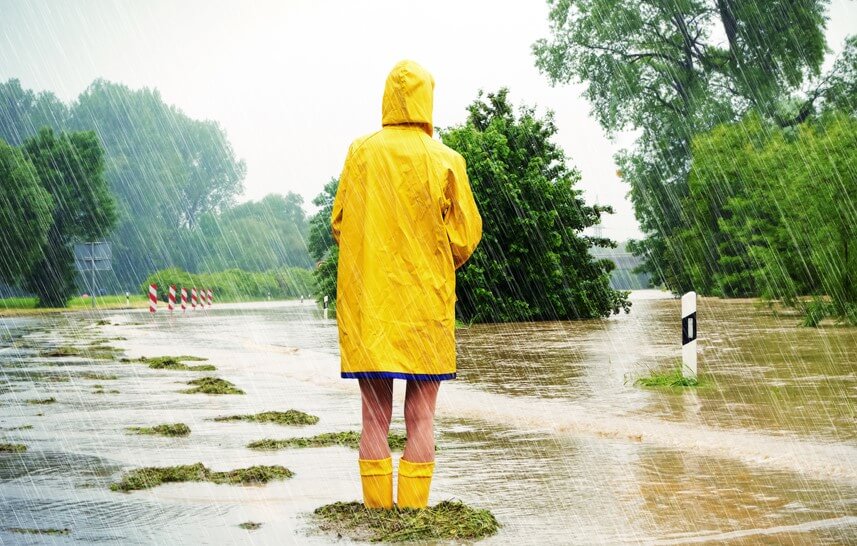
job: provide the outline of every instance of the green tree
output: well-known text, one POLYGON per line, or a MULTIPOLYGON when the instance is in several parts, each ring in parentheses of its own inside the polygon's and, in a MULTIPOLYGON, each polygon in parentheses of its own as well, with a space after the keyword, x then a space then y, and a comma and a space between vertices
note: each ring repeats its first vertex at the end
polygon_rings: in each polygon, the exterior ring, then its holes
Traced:
POLYGON ((217 271, 235 267, 250 271, 261 271, 287 266, 309 267, 311 262, 307 249, 308 224, 302 205, 302 197, 291 192, 286 195, 270 194, 257 202, 248 202, 228 208, 218 213, 210 213, 202 217, 199 228, 200 242, 213 251, 204 257, 199 265, 200 270, 217 271))
POLYGON ((663 282, 676 292, 693 288, 691 262, 678 238, 678 231, 687 224, 680 205, 688 193, 687 181, 693 136, 723 123, 739 119, 752 108, 783 126, 798 124, 810 115, 833 81, 818 75, 825 54, 824 9, 828 0, 656 0, 648 3, 625 0, 550 0, 550 38, 537 41, 533 46, 537 65, 554 83, 581 82, 587 86, 584 95, 592 105, 592 113, 610 135, 623 130, 636 130, 639 135, 635 149, 621 153, 617 158, 624 179, 629 182, 637 219, 648 238, 631 246, 647 258, 647 268, 657 282, 663 282), (810 83, 810 91, 799 93, 800 85, 810 83))
POLYGON ((211 247, 200 243, 195 231, 200 220, 207 213, 216 213, 232 205, 236 196, 242 191, 246 165, 237 159, 222 128, 216 122, 193 120, 176 107, 165 104, 157 91, 148 89, 132 90, 123 85, 96 79, 80 96, 72 108, 70 126, 79 129, 96 129, 106 151, 107 177, 119 206, 119 224, 112 239, 115 244, 114 253, 122 257, 116 264, 116 273, 124 284, 138 284, 148 272, 171 265, 194 269, 208 255, 211 247))
POLYGON ((857 321, 857 253, 854 248, 857 244, 857 177, 857 120, 853 115, 831 111, 797 126, 782 128, 753 114, 739 123, 723 125, 695 137, 689 196, 683 204, 691 223, 681 233, 694 258, 692 265, 700 271, 711 270, 715 272, 710 282, 698 278, 699 284, 711 292, 726 295, 758 294, 796 305, 799 296, 812 294, 829 296, 834 313, 857 321))
POLYGON ((36 137, 27 139, 23 146, 25 156, 33 164, 43 187, 51 197, 53 205, 50 225, 39 262, 26 275, 24 287, 37 295, 40 306, 63 306, 75 293, 75 269, 71 245, 78 240, 90 240, 102 238, 108 234, 116 222, 116 208, 104 177, 104 152, 94 132, 63 133, 56 135, 52 129, 43 128, 36 137))
POLYGON ((50 127, 56 130, 65 130, 69 115, 68 108, 53 93, 47 92, 37 93, 22 88, 19 80, 11 79, 5 82, 0 83, 0 138, 13 146, 20 146, 26 138, 33 136, 43 127, 50 127))
POLYGON ((40 261, 52 219, 51 214, 54 204, 50 195, 42 186, 35 168, 18 149, 10 146, 4 141, 0 139, 0 234, 0 281, 11 284, 16 284, 40 261))
POLYGON ((338 256, 339 250, 333 240, 331 226, 332 209, 339 183, 339 178, 331 178, 324 187, 323 191, 314 198, 312 203, 319 208, 310 220, 308 249, 311 257, 315 261, 314 278, 314 291, 317 300, 320 305, 325 295, 329 296, 331 309, 335 310, 335 303, 337 292, 337 278, 338 256))
POLYGON ((472 188, 483 219, 483 238, 471 260, 457 273, 458 316, 465 320, 484 322, 592 318, 608 316, 630 307, 625 294, 612 290, 608 283, 613 264, 608 260, 596 260, 588 253, 591 246, 612 247, 616 244, 607 239, 584 236, 582 230, 598 223, 602 214, 613 212, 609 207, 588 206, 575 186, 580 179, 580 172, 568 166, 565 154, 552 140, 557 130, 551 113, 540 119, 530 107, 521 107, 517 115, 508 100, 506 88, 496 93, 481 94, 470 107, 467 123, 442 131, 443 142, 464 156, 472 188))

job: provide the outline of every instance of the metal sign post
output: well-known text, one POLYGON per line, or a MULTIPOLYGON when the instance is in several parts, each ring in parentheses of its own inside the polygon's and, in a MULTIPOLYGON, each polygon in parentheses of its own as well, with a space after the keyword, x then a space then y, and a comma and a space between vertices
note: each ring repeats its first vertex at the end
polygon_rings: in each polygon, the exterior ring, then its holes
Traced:
POLYGON ((95 300, 97 291, 96 282, 96 271, 111 269, 111 261, 112 255, 110 243, 104 242, 86 242, 74 245, 74 255, 76 270, 83 274, 87 272, 91 272, 91 284, 90 289, 92 300, 92 307, 95 308, 96 302, 95 300))

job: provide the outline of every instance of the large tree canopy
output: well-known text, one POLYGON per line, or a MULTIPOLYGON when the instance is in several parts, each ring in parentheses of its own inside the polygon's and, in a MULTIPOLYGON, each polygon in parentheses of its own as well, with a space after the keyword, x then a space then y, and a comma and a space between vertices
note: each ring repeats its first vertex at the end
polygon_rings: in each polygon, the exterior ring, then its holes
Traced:
POLYGON ((216 122, 193 120, 175 107, 165 104, 157 90, 132 90, 123 85, 98 80, 79 96, 72 109, 71 126, 78 128, 96 128, 107 153, 107 175, 120 206, 120 222, 116 235, 117 275, 128 283, 138 284, 148 272, 171 265, 177 265, 194 269, 213 247, 195 244, 193 231, 204 214, 217 212, 230 205, 243 189, 244 162, 237 160, 224 132, 216 122))
POLYGON ((52 221, 53 200, 48 192, 42 185, 36 170, 30 161, 17 149, 0 140, 0 235, 0 281, 10 284, 17 284, 40 261, 52 221))
POLYGON ((94 132, 61 133, 57 135, 50 128, 43 128, 37 136, 26 140, 23 146, 24 154, 34 166, 43 187, 52 198, 52 215, 46 239, 43 245, 41 258, 31 269, 25 278, 24 287, 36 294, 41 306, 63 306, 76 293, 74 262, 72 248, 74 242, 100 239, 109 233, 116 221, 116 207, 104 177, 104 153, 94 132))
POLYGON ((555 84, 576 81, 586 84, 585 97, 592 103, 592 114, 609 133, 632 129, 639 134, 636 148, 617 157, 624 177, 630 183, 635 212, 648 239, 635 248, 647 256, 651 273, 676 291, 692 287, 682 248, 674 238, 678 228, 686 223, 679 206, 686 196, 692 137, 719 124, 739 119, 752 108, 785 127, 805 120, 833 86, 835 78, 818 76, 826 48, 823 31, 826 0, 655 0, 647 3, 628 0, 550 0, 550 37, 534 43, 535 63, 555 84))
POLYGON ((588 253, 591 246, 616 246, 610 240, 581 235, 583 230, 599 222, 601 214, 612 212, 608 207, 590 206, 584 202, 581 191, 574 187, 581 178, 577 170, 568 166, 565 154, 552 140, 557 131, 552 115, 538 117, 532 108, 522 107, 516 112, 509 102, 506 88, 496 93, 480 94, 470 108, 466 123, 442 131, 442 141, 465 157, 472 189, 483 218, 483 239, 469 262, 459 270, 457 277, 458 315, 465 320, 486 321, 509 321, 592 318, 607 316, 629 306, 625 294, 610 289, 609 274, 614 265, 608 260, 596 260, 588 253))

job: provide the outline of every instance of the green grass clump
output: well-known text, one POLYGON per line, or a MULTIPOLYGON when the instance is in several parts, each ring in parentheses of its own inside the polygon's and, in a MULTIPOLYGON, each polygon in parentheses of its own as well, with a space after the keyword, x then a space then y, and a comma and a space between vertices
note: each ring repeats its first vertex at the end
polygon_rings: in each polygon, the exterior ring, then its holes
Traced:
POLYGON ((185 424, 181 423, 176 423, 174 424, 163 424, 150 427, 128 427, 127 430, 131 433, 141 435, 158 435, 170 437, 180 437, 189 435, 191 432, 190 428, 185 424))
POLYGON ((35 528, 21 528, 14 527, 10 528, 7 528, 7 531, 22 534, 45 535, 69 535, 72 531, 67 528, 60 529, 52 528, 37 529, 35 528))
POLYGON ((102 388, 97 388, 91 392, 93 393, 91 394, 119 394, 120 392, 121 391, 115 389, 107 390, 106 390, 102 388))
POLYGON ((249 521, 239 524, 238 526, 243 529, 248 530, 256 530, 262 527, 262 523, 261 523, 249 521))
POLYGON ((12 431, 29 430, 35 428, 30 424, 26 424, 28 425, 24 425, 12 427, 8 427, 4 428, 0 427, 0 430, 7 431, 12 431))
POLYGON ((699 386, 699 380, 682 376, 681 366, 668 371, 653 371, 650 376, 637 379, 634 384, 646 387, 695 387, 699 386))
POLYGON ((89 380, 106 381, 117 380, 119 377, 113 374, 108 374, 92 372, 82 372, 79 377, 83 379, 89 380))
POLYGON ((70 346, 59 346, 41 353, 42 357, 58 358, 59 357, 81 357, 102 360, 108 360, 113 359, 120 350, 114 347, 99 344, 85 348, 70 346))
POLYGON ((27 446, 23 444, 0 443, 0 453, 22 453, 27 450, 27 446))
POLYGON ((268 411, 256 414, 246 415, 221 416, 213 419, 219 422, 232 421, 267 422, 291 426, 312 425, 318 423, 319 417, 296 410, 291 409, 284 412, 276 411, 268 411))
POLYGON ((201 463, 169 467, 146 467, 127 472, 120 481, 110 485, 111 490, 125 492, 155 487, 164 483, 185 482, 209 482, 219 484, 242 484, 246 485, 263 484, 273 480, 280 480, 292 477, 293 473, 286 468, 278 465, 270 466, 256 466, 224 472, 216 472, 209 469, 201 463))
POLYGON ((190 381, 186 383, 194 388, 179 391, 187 394, 200 393, 221 395, 222 394, 246 394, 230 382, 216 377, 204 377, 190 381))
POLYGON ((59 357, 82 356, 83 352, 81 348, 69 346, 59 346, 41 353, 41 356, 46 357, 59 357))
POLYGON ((146 363, 151 369, 159 369, 189 371, 215 371, 216 367, 209 364, 203 365, 189 366, 182 361, 202 361, 207 359, 198 357, 188 356, 179 356, 177 357, 167 356, 149 358, 145 357, 141 357, 140 362, 146 363))
POLYGON ((58 401, 53 397, 42 399, 30 399, 26 400, 26 404, 37 405, 43 405, 56 403, 58 401))
POLYGON ((443 501, 435 506, 420 510, 409 509, 373 510, 365 508, 361 502, 339 502, 320 507, 314 511, 314 519, 321 530, 357 541, 389 542, 478 540, 496 534, 500 526, 495 517, 487 510, 471 508, 458 501, 443 501))
MULTIPOLYGON (((318 447, 341 446, 359 449, 360 433, 355 431, 346 431, 334 433, 325 433, 310 437, 301 437, 276 440, 272 439, 259 440, 248 444, 248 448, 260 450, 275 450, 293 447, 297 448, 318 447)), ((406 435, 396 432, 390 432, 388 438, 390 449, 394 451, 403 451, 406 441, 406 435)))

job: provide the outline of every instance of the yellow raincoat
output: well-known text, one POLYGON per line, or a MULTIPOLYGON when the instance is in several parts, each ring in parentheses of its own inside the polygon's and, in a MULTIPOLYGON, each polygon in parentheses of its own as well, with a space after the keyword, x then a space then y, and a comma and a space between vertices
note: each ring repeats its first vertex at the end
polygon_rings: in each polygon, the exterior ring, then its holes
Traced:
POLYGON ((340 247, 336 306, 341 352, 342 378, 395 378, 425 380, 442 380, 456 377, 455 326, 455 270, 468 260, 481 238, 482 221, 471 193, 464 157, 432 138, 433 77, 413 61, 402 61, 395 66, 387 78, 382 104, 382 130, 353 141, 342 172, 332 214, 332 235, 340 247))

